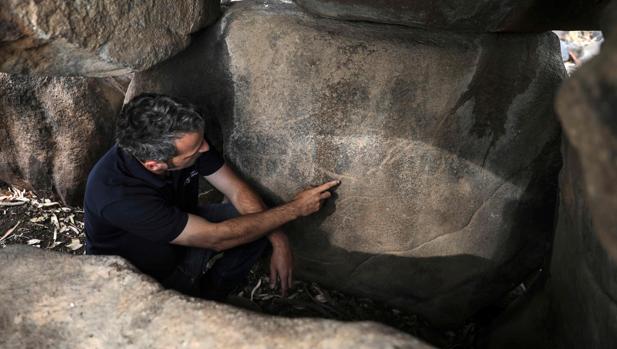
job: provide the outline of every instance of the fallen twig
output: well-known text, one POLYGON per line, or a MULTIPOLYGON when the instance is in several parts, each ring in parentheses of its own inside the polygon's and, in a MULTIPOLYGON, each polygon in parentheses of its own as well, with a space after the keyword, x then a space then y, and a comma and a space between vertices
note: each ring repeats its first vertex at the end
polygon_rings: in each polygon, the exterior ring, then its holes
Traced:
POLYGON ((259 279, 258 282, 251 292, 250 296, 250 300, 253 301, 255 292, 258 290, 261 285, 262 281, 263 280, 259 279))
POLYGON ((0 206, 17 206, 22 205, 27 203, 26 201, 8 202, 1 202, 0 200, 0 206))
POLYGON ((51 223, 54 225, 55 229, 60 229, 60 226, 59 221, 56 215, 54 214, 53 213, 50 219, 51 219, 51 223))
POLYGON ((1 242, 5 239, 20 225, 21 221, 19 221, 15 224, 16 225, 11 228, 1 237, 0 238, 0 242, 1 242))

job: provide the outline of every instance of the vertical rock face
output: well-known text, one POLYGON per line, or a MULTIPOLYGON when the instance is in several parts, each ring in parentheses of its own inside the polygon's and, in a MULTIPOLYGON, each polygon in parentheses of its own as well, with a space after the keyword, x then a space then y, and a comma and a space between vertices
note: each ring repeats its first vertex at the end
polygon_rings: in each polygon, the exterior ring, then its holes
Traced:
POLYGON ((340 19, 368 21, 382 23, 398 24, 420 28, 458 30, 482 32, 537 32, 557 29, 570 30, 592 29, 597 28, 599 17, 610 0, 591 1, 581 0, 565 0, 557 1, 535 0, 481 0, 477 1, 455 0, 422 0, 416 1, 396 0, 295 0, 296 3, 308 11, 322 16, 340 19))
POLYGON ((617 347, 617 117, 617 36, 610 36, 598 56, 581 68, 562 88, 557 99, 557 109, 565 132, 571 144, 566 146, 564 152, 565 165, 561 175, 561 203, 551 268, 552 281, 552 305, 560 339, 566 347, 607 348, 617 347))
MULTIPOLYGON (((549 274, 543 287, 537 287, 528 299, 528 303, 522 303, 505 316, 498 329, 494 331, 488 348, 518 348, 522 347, 545 348, 617 348, 617 222, 614 217, 617 210, 617 92, 617 37, 611 34, 605 42, 599 55, 581 67, 561 88, 556 101, 557 110, 565 135, 562 149, 564 162, 560 175, 560 201, 557 224, 549 274)), ((607 31, 615 34, 617 27, 613 21, 613 29, 607 31)))
POLYGON ((0 71, 12 73, 29 74, 103 76, 124 74, 132 71, 145 69, 176 54, 187 46, 190 41, 190 34, 215 20, 219 13, 219 0, 185 0, 169 2, 157 2, 152 0, 118 1, 97 0, 93 1, 65 1, 5 0, 0 3, 0 71))
POLYGON ((84 187, 88 173, 92 165, 112 143, 115 118, 122 104, 124 92, 108 80, 91 78, 65 77, 61 78, 43 77, 38 78, 0 73, 0 180, 40 192, 55 192, 66 204, 81 205, 84 187))
POLYGON ((343 182, 322 212, 286 227, 296 251, 299 275, 350 292, 375 298, 420 313, 441 326, 459 323, 506 292, 539 266, 551 238, 559 160, 559 128, 552 112, 553 93, 564 76, 557 40, 552 34, 528 35, 468 35, 419 31, 390 26, 348 23, 310 17, 289 4, 244 2, 233 6, 218 25, 205 33, 179 56, 135 77, 126 98, 148 90, 183 97, 205 108, 218 119, 227 160, 274 203, 291 199, 300 188, 336 177, 343 182))
POLYGON ((557 335, 555 341, 565 348, 617 348, 617 263, 611 257, 598 238, 592 205, 585 199, 585 162, 571 146, 564 145, 564 167, 561 174, 561 199, 557 229, 554 244, 554 250, 551 262, 551 276, 550 285, 552 320, 557 335))
POLYGON ((590 208, 590 213, 594 223, 594 230, 605 247, 617 261, 617 199, 617 68, 617 37, 613 35, 607 39, 599 56, 587 64, 571 79, 564 86, 557 101, 557 107, 564 131, 580 157, 581 165, 581 173, 585 179, 584 184, 586 201, 590 208))

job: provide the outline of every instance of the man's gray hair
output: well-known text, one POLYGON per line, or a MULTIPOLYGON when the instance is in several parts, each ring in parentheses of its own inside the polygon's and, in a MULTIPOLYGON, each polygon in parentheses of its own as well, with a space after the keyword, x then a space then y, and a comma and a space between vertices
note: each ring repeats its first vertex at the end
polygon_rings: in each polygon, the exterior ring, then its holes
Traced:
POLYGON ((116 142, 121 148, 141 161, 151 160, 160 161, 168 161, 178 153, 174 142, 183 135, 189 132, 203 132, 205 123, 203 118, 193 105, 181 102, 171 97, 158 94, 147 93, 137 96, 123 107, 116 125, 116 142))

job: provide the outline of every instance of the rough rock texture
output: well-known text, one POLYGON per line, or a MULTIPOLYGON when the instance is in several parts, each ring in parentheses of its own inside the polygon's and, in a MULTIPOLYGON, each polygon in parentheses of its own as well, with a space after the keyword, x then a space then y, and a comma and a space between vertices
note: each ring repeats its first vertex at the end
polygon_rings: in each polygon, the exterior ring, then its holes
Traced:
MULTIPOLYGON (((568 141, 564 141, 563 149, 564 165, 560 175, 560 187, 561 191, 559 211, 550 269, 546 279, 538 283, 527 296, 509 309, 499 320, 482 347, 503 349, 516 348, 584 348, 599 349, 617 347, 617 264, 598 238, 593 212, 585 193, 585 162, 568 141)), ((566 87, 560 95, 560 100, 568 95, 566 87)))
POLYGON ((12 246, 0 250, 0 334, 0 347, 7 348, 187 348, 390 348, 426 349, 431 348, 412 337, 385 326, 369 322, 345 323, 328 320, 279 318, 259 315, 221 304, 189 298, 172 291, 164 290, 154 281, 136 272, 133 267, 119 257, 70 256, 23 246, 12 246))
POLYGON ((396 24, 429 29, 442 29, 487 32, 538 32, 557 29, 570 30, 597 29, 600 15, 610 0, 589 1, 585 0, 481 0, 477 1, 457 0, 421 0, 417 1, 401 0, 293 0, 298 4, 310 12, 323 16, 341 19, 396 24))
POLYGON ((600 22, 600 27, 598 27, 602 30, 604 37, 610 37, 617 34, 617 1, 611 1, 606 7, 603 12, 600 22))
POLYGON ((39 192, 55 192, 66 204, 81 205, 86 178, 92 165, 113 142, 113 126, 124 97, 124 92, 118 84, 110 78, 104 79, 72 77, 32 77, 0 73, 0 180, 39 192))
MULTIPOLYGON (((556 341, 561 348, 592 348, 596 349, 617 347, 617 263, 609 255, 598 239, 598 227, 603 225, 595 219, 593 199, 586 201, 584 192, 588 186, 586 182, 588 177, 584 157, 577 154, 573 149, 566 147, 564 157, 565 166, 561 176, 561 199, 559 218, 551 263, 551 308, 556 334, 556 341)), ((617 171, 615 165, 611 171, 617 171)))
POLYGON ((617 347, 617 73, 617 36, 613 35, 605 42, 600 55, 581 68, 561 89, 557 101, 557 109, 564 131, 572 145, 565 150, 566 163, 560 181, 562 201, 551 266, 553 305, 561 341, 568 347, 609 348, 617 347))
POLYGON ((504 316, 503 324, 493 332, 489 348, 617 348, 617 221, 614 216, 617 211, 617 102, 617 37, 609 36, 599 55, 579 69, 562 87, 557 98, 557 109, 566 137, 563 147, 564 166, 560 175, 560 208, 548 280, 529 295, 529 301, 519 304, 516 310, 504 316))
MULTIPOLYGON (((553 95, 564 74, 555 35, 465 35, 422 31, 390 26, 348 23, 307 16, 290 4, 244 2, 233 6, 218 25, 196 39, 189 49, 173 59, 135 77, 126 98, 146 90, 181 96, 210 110, 219 120, 226 158, 274 203, 291 199, 300 188, 332 178, 343 179, 334 197, 320 213, 287 227, 296 250, 299 275, 350 292, 376 298, 424 315, 440 326, 459 323, 512 288, 540 264, 551 237, 559 161, 559 130, 552 111, 553 95)), ((216 135, 217 125, 209 129, 216 135)))
POLYGON ((215 20, 219 14, 219 0, 185 0, 169 2, 157 2, 153 0, 121 1, 96 0, 92 1, 70 1, 2 0, 0 4, 0 71, 23 74, 104 76, 125 74, 131 71, 146 69, 170 57, 184 49, 190 43, 190 34, 215 20))
POLYGON ((594 224, 594 230, 605 247, 617 261, 617 94, 617 35, 608 38, 602 49, 601 55, 584 66, 581 71, 565 84, 557 101, 557 109, 565 132, 580 158, 582 167, 581 171, 584 178, 585 195, 594 224))

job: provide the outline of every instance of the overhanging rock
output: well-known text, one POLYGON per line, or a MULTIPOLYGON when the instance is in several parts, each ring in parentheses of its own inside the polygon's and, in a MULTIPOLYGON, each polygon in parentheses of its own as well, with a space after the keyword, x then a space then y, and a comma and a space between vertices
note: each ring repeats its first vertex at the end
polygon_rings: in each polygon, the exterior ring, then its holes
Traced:
POLYGON ((104 76, 119 75, 146 69, 170 57, 184 49, 190 43, 190 34, 213 22, 219 16, 219 0, 181 0, 170 2, 158 2, 151 0, 121 1, 96 0, 90 1, 74 1, 52 0, 45 1, 25 0, 3 0, 0 4, 0 71, 21 74, 104 76))
POLYGON ((536 0, 478 0, 474 1, 460 0, 377 0, 295 0, 296 3, 308 11, 322 16, 340 19, 404 25, 419 28, 482 32, 539 32, 558 29, 567 30, 584 30, 597 29, 604 10, 610 0, 591 1, 583 0, 562 0, 558 1, 536 0))

